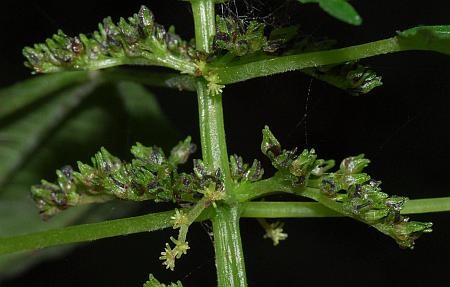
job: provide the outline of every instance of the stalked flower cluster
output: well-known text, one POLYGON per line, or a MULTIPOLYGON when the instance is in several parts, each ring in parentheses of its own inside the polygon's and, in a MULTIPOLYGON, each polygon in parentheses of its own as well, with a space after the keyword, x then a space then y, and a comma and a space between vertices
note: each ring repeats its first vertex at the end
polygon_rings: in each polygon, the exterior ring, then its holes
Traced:
POLYGON ((91 70, 126 64, 158 65, 176 69, 191 74, 195 73, 196 69, 195 61, 203 56, 196 50, 194 46, 182 40, 175 32, 172 26, 167 32, 162 25, 157 24, 151 11, 143 5, 139 12, 126 20, 122 17, 116 25, 109 16, 100 23, 98 31, 93 32, 91 38, 83 34, 73 37, 66 36, 61 30, 50 39, 44 43, 24 48, 23 53, 27 60, 26 65, 38 73, 44 73, 65 70, 91 70))
MULTIPOLYGON (((314 52, 327 50, 331 48, 335 45, 336 41, 328 39, 301 35, 297 26, 278 27, 271 30, 268 36, 265 36, 266 24, 253 20, 248 22, 232 17, 222 17, 218 16, 216 20, 216 34, 214 40, 214 46, 218 55, 223 51, 229 52, 226 55, 217 57, 217 61, 213 65, 219 66, 233 62, 235 65, 241 61, 246 62, 253 60, 258 60, 261 56, 265 58, 281 55, 290 55, 314 52)), ((381 77, 369 68, 356 62, 349 62, 344 64, 330 65, 314 68, 309 68, 301 70, 304 73, 346 91, 352 95, 359 95, 368 93, 373 89, 382 85, 381 77)), ((208 82, 214 83, 213 79, 208 82)))
POLYGON ((170 154, 167 158, 160 147, 146 147, 139 143, 132 147, 131 152, 135 158, 129 163, 122 161, 103 148, 92 159, 92 166, 78 161, 78 172, 68 166, 57 171, 57 183, 51 183, 44 180, 38 185, 32 186, 32 195, 43 217, 48 217, 72 206, 115 199, 131 200, 135 201, 152 200, 159 202, 193 202, 202 197, 202 193, 206 185, 213 181, 220 185, 220 180, 197 167, 195 174, 177 173, 177 166, 186 162, 188 158, 196 149, 189 136, 172 149, 170 154))
POLYGON ((280 144, 267 126, 263 131, 262 152, 271 160, 274 167, 278 169, 276 176, 280 177, 286 182, 300 195, 309 197, 338 212, 368 224, 394 239, 401 247, 413 248, 415 239, 424 233, 431 232, 432 223, 409 221, 408 217, 401 215, 402 208, 407 199, 407 197, 391 196, 381 191, 380 182, 372 179, 368 174, 363 173, 363 169, 368 166, 370 160, 364 158, 363 154, 347 158, 342 161, 339 168, 335 173, 329 171, 334 165, 334 161, 318 159, 313 149, 304 151, 298 155, 297 149, 289 150, 282 149, 280 144))
POLYGON ((401 247, 408 248, 413 248, 415 239, 425 232, 431 232, 432 223, 428 223, 411 221, 400 213, 404 204, 409 198, 394 195, 390 196, 382 191, 380 187, 381 182, 374 180, 367 174, 361 171, 368 165, 370 161, 361 155, 344 159, 341 163, 339 170, 334 173, 327 174, 321 179, 320 190, 332 199, 342 204, 343 212, 348 215, 373 226, 382 232, 392 237, 401 247))
POLYGON ((265 24, 255 21, 251 21, 246 25, 242 20, 230 17, 226 17, 216 16, 216 33, 214 41, 214 44, 217 49, 228 51, 234 55, 239 56, 247 55, 262 50, 269 52, 276 50, 275 44, 268 41, 264 34, 265 24))
POLYGON ((378 76, 374 71, 367 67, 354 62, 350 62, 343 64, 319 67, 317 68, 312 68, 301 70, 306 74, 346 91, 350 94, 356 96, 367 93, 377 87, 382 85, 382 81, 381 76, 378 76))
POLYGON ((311 176, 321 177, 327 171, 333 167, 335 163, 334 160, 328 160, 318 159, 314 149, 308 150, 305 149, 302 153, 297 154, 297 148, 290 150, 282 149, 280 144, 267 126, 263 131, 263 140, 261 145, 261 149, 264 155, 266 155, 271 161, 273 166, 287 179, 294 185, 299 186, 306 186, 311 176))

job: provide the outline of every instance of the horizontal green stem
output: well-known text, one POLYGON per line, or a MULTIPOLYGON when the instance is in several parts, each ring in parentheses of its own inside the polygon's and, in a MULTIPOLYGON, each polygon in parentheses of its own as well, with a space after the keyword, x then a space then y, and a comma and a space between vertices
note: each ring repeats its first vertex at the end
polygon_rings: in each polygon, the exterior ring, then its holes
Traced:
MULTIPOLYGON (((100 60, 92 61, 83 65, 82 67, 76 68, 72 68, 69 70, 78 71, 92 71, 105 69, 125 65, 142 65, 149 66, 160 65, 152 59, 152 61, 142 57, 129 58, 129 57, 124 56, 120 57, 111 58, 100 60)), ((66 67, 54 66, 46 69, 44 73, 57 73, 69 71, 66 67)))
POLYGON ((369 43, 343 48, 324 51, 306 53, 294 55, 290 55, 261 60, 244 64, 238 64, 233 66, 218 68, 215 72, 219 78, 219 84, 229 84, 243 81, 254 78, 271 75, 284 72, 341 63, 351 61, 383 54, 415 49, 410 46, 401 46, 398 41, 397 37, 390 38, 369 43))
MULTIPOLYGON (((241 217, 252 218, 299 218, 332 217, 344 217, 344 215, 330 209, 317 202, 251 202, 243 203, 241 217)), ((440 198, 413 199, 406 202, 401 212, 403 214, 416 214, 442 212, 450 212, 450 197, 442 197, 440 198)))
POLYGON ((450 211, 450 197, 441 197, 439 198, 413 199, 406 202, 401 212, 403 214, 416 214, 427 213, 442 212, 446 212, 450 211))
MULTIPOLYGON (((352 216, 343 210, 341 205, 324 194, 316 187, 318 182, 312 181, 308 182, 308 186, 292 188, 290 183, 285 181, 279 177, 275 176, 270 178, 253 183, 242 184, 236 188, 236 192, 239 196, 237 199, 244 204, 242 217, 267 217, 261 214, 266 206, 267 211, 274 216, 279 217, 310 217, 337 216, 336 212, 349 216, 352 216), (294 194, 306 197, 321 203, 290 202, 288 203, 277 203, 274 205, 265 205, 268 203, 251 203, 246 201, 281 192, 294 194)), ((446 212, 450 211, 450 197, 443 197, 439 198, 413 199, 406 202, 402 210, 402 214, 430 213, 431 212, 446 212)))
MULTIPOLYGON (((173 226, 170 218, 174 215, 174 211, 165 211, 167 212, 156 213, 135 217, 106 221, 98 223, 80 225, 34 233, 4 238, 0 238, 0 255, 15 252, 39 249, 53 246, 90 241, 117 236, 137 233, 155 231, 173 226)), ((247 202, 241 204, 241 211, 240 216, 247 218, 302 218, 325 217, 340 217, 345 216, 315 202, 247 202)), ((402 214, 411 214, 441 212, 450 212, 450 197, 443 197, 441 198, 415 199, 407 201, 402 211, 402 214)), ((209 208, 202 213, 195 221, 200 221, 210 219, 213 213, 213 209, 209 208)))
POLYGON ((263 201, 259 202, 253 202, 243 203, 241 217, 248 218, 304 218, 327 217, 342 217, 343 215, 332 210, 316 202, 266 202, 263 201))
POLYGON ((136 233, 158 230, 172 226, 171 218, 174 214, 173 210, 165 212, 155 213, 142 216, 106 221, 98 223, 78 225, 29 234, 5 238, 0 238, 0 255, 14 252, 39 249, 47 247, 71 243, 75 243, 94 240, 111 237, 136 233))
POLYGON ((282 179, 276 176, 270 178, 255 182, 251 183, 249 182, 243 183, 239 185, 235 188, 236 200, 240 202, 246 202, 261 197, 269 195, 275 193, 283 192, 292 193, 292 191, 289 185, 284 183, 282 179))
MULTIPOLYGON (((150 53, 142 53, 142 56, 138 57, 129 57, 125 56, 105 59, 103 60, 92 61, 86 64, 79 68, 73 68, 73 70, 80 70, 78 71, 86 70, 90 71, 99 70, 125 65, 148 66, 158 66, 170 68, 184 73, 194 74, 197 68, 195 64, 178 58, 172 55, 156 56, 150 53)), ((54 66, 53 68, 49 68, 44 72, 49 73, 64 72, 68 69, 64 67, 54 66)))

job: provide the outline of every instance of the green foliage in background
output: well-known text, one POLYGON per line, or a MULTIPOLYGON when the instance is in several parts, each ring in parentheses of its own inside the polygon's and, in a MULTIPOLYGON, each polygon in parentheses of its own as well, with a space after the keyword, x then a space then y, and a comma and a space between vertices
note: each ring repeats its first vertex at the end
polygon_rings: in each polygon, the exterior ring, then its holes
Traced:
MULTIPOLYGON (((382 54, 412 50, 424 50, 450 54, 450 26, 421 26, 399 32, 391 38, 344 48, 335 48, 335 41, 302 36, 298 26, 270 27, 257 20, 245 21, 240 18, 215 14, 215 4, 226 1, 190 0, 195 26, 195 39, 183 40, 172 27, 166 29, 155 21, 153 13, 145 6, 128 19, 120 18, 116 23, 108 16, 91 35, 68 36, 60 30, 46 41, 23 50, 27 65, 35 74, 45 73, 0 91, 0 252, 0 276, 12 275, 41 260, 65 252, 69 247, 60 245, 171 227, 179 233, 169 238, 159 258, 167 269, 174 270, 177 260, 191 251, 186 237, 193 222, 208 220, 212 222, 218 286, 247 286, 245 266, 238 221, 242 217, 256 217, 274 246, 287 239, 281 222, 270 223, 265 219, 276 217, 302 217, 345 216, 364 223, 391 237, 403 248, 413 248, 415 240, 425 233, 431 232, 432 223, 412 221, 405 214, 450 210, 450 198, 410 200, 406 197, 391 195, 381 190, 380 182, 363 171, 370 162, 363 154, 346 157, 335 169, 335 160, 320 159, 314 149, 283 148, 268 126, 262 129, 261 150, 277 171, 268 176, 257 159, 247 164, 239 154, 228 156, 223 119, 222 94, 227 85, 259 77, 296 70, 346 91, 352 96, 361 96, 382 85, 381 77, 358 60, 382 54), (201 159, 189 159, 197 148, 189 136, 176 144, 180 137, 164 115, 149 87, 160 87, 198 93, 201 159), (121 147, 115 147, 120 157, 100 146, 108 144, 112 130, 128 130, 128 139, 139 140, 130 150, 132 157, 121 147), (177 206, 174 210, 126 218, 136 207, 132 201, 169 202, 177 206), (267 195, 288 194, 316 202, 262 202, 267 195), (173 72, 153 72, 142 69, 137 71, 125 66, 156 66, 170 68, 173 72), (193 169, 188 171, 179 167, 192 160, 193 169), (119 206, 119 212, 109 212, 111 206, 119 206), (65 154, 63 163, 57 154, 65 154), (49 223, 42 224, 39 215, 49 223), (54 250, 42 248, 60 246, 54 250)), ((328 14, 348 24, 361 25, 361 17, 347 0, 298 0, 300 4, 315 3, 328 14)), ((164 285, 151 275, 144 286, 182 286, 181 282, 164 285)))

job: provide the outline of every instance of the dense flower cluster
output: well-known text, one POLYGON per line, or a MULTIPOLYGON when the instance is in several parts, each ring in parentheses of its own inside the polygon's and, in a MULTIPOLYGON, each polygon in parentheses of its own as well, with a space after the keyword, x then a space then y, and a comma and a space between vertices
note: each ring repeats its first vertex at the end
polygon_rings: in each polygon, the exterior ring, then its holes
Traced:
POLYGON ((328 171, 334 166, 334 161, 318 159, 313 149, 304 151, 298 155, 297 149, 289 150, 282 149, 280 144, 267 127, 263 130, 262 152, 271 160, 274 167, 278 169, 277 176, 283 178, 297 194, 309 197, 338 212, 368 224, 396 240, 400 247, 413 248, 415 239, 419 237, 422 233, 431 232, 432 223, 409 221, 409 218, 400 214, 402 208, 407 199, 407 197, 391 196, 381 191, 380 182, 372 179, 368 174, 361 172, 370 162, 363 154, 347 158, 342 161, 339 169, 335 172, 328 171), (304 192, 307 188, 309 192, 304 192))
POLYGON ((129 163, 122 161, 103 148, 92 158, 92 166, 78 162, 79 171, 75 172, 71 167, 67 166, 57 171, 57 183, 51 183, 44 180, 38 185, 32 186, 32 195, 43 217, 49 217, 64 209, 77 205, 114 199, 133 200, 133 201, 154 200, 158 202, 192 202, 203 195, 199 193, 211 179, 205 179, 207 173, 203 171, 191 174, 177 172, 177 166, 186 162, 188 157, 196 150, 189 137, 172 149, 170 156, 167 158, 160 147, 146 147, 139 143, 132 147, 131 151, 134 156, 133 160, 129 163))
POLYGON ((90 38, 83 34, 73 37, 69 37, 60 30, 51 39, 47 39, 45 43, 37 44, 32 48, 28 47, 24 48, 23 53, 27 60, 26 65, 39 73, 44 73, 65 70, 91 70, 126 64, 136 64, 165 66, 193 74, 196 68, 194 63, 201 55, 193 45, 182 40, 175 32, 172 26, 167 32, 164 27, 155 22, 152 12, 146 7, 142 6, 139 12, 126 20, 123 18, 115 25, 110 17, 106 18, 99 25, 98 31, 93 32, 90 38))

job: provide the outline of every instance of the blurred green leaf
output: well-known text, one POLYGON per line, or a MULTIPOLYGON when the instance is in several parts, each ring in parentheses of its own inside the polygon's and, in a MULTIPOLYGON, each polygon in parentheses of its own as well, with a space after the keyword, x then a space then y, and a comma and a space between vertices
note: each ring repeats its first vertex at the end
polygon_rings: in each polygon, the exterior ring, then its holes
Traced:
POLYGON ((362 19, 355 9, 354 9, 352 5, 347 2, 347 0, 297 0, 303 4, 310 3, 318 3, 321 9, 322 9, 330 15, 340 20, 349 24, 355 25, 359 25, 362 23, 362 19))
POLYGON ((196 91, 195 78, 191 76, 177 73, 169 72, 155 72, 131 69, 121 68, 119 69, 109 69, 101 71, 102 78, 109 82, 125 81, 129 81, 139 83, 148 86, 169 88, 176 89, 179 91, 196 91))
MULTIPOLYGON (((52 103, 75 102, 66 100, 71 95, 59 95, 41 106, 35 111, 0 129, 0 134, 9 135, 8 131, 17 133, 15 146, 0 144, 0 150, 6 159, 1 161, 0 165, 4 165, 9 152, 19 158, 24 166, 12 173, 0 188, 0 237, 30 233, 75 224, 100 221, 106 218, 116 218, 124 215, 139 206, 121 201, 89 207, 85 206, 66 211, 46 222, 39 218, 38 211, 29 195, 30 186, 37 183, 43 178, 54 178, 56 169, 67 164, 74 164, 78 160, 86 160, 102 145, 117 151, 124 150, 128 151, 132 142, 139 140, 143 142, 169 143, 172 145, 175 141, 176 133, 162 113, 154 96, 139 84, 118 82, 115 86, 106 86, 96 90, 95 97, 91 97, 76 109, 63 125, 55 130, 56 123, 52 123, 52 128, 39 128, 40 131, 45 130, 47 134, 37 137, 40 141, 46 139, 45 144, 33 146, 33 152, 28 152, 26 156, 18 151, 18 147, 27 146, 30 135, 37 134, 31 123, 35 122, 36 127, 42 121, 50 125, 49 115, 52 111, 49 107, 52 103), (32 122, 19 124, 28 120, 32 122)), ((65 246, 43 250, 0 256, 0 280, 24 270, 30 266, 50 257, 59 256, 73 248, 65 246)), ((68 91, 70 93, 86 86, 86 84, 68 91)), ((60 110, 60 117, 53 117, 54 121, 62 118, 60 110)), ((0 176, 5 177, 2 170, 0 176)))
POLYGON ((144 144, 172 147, 179 139, 179 135, 170 123, 162 111, 156 99, 143 85, 131 82, 118 82, 116 86, 118 96, 122 103, 127 115, 126 124, 128 146, 126 148, 126 154, 129 154, 129 148, 138 141, 144 144))
POLYGON ((450 55, 450 26, 446 25, 440 26, 421 26, 409 29, 398 33, 398 37, 397 38, 401 47, 405 49, 410 49, 429 50, 445 54, 450 55))
MULTIPOLYGON (((29 195, 30 186, 38 182, 45 173, 54 169, 57 162, 64 161, 64 157, 71 158, 73 150, 77 147, 81 150, 86 150, 87 143, 98 136, 104 136, 108 115, 105 111, 98 107, 87 110, 68 122, 64 129, 60 130, 47 144, 34 153, 32 157, 26 159, 25 166, 12 175, 9 183, 3 186, 0 192, 0 236, 2 237, 45 230, 76 223, 80 220, 80 216, 88 210, 87 206, 70 210, 46 222, 42 221, 35 206, 29 195), (92 125, 93 121, 97 125, 92 125)), ((65 246, 57 249, 0 256, 0 279, 23 270, 32 264, 48 257, 58 255, 61 251, 68 250, 65 246)))
POLYGON ((24 163, 42 143, 49 135, 69 114, 74 109, 79 106, 83 99, 93 91, 97 86, 99 82, 94 80, 85 84, 75 87, 56 96, 41 106, 37 106, 35 110, 26 113, 22 115, 17 115, 15 119, 12 119, 3 126, 0 131, 0 191, 7 180, 9 179, 13 172, 20 168, 24 163))
POLYGON ((17 83, 9 87, 0 90, 0 119, 12 114, 17 111, 33 103, 38 100, 50 95, 55 92, 72 84, 84 82, 89 78, 89 72, 65 72, 63 73, 51 74, 33 77, 33 78, 17 83))

